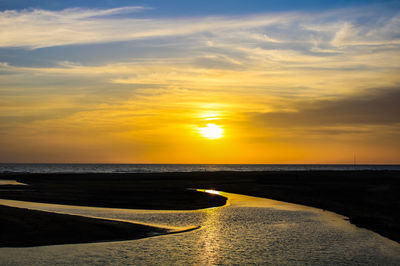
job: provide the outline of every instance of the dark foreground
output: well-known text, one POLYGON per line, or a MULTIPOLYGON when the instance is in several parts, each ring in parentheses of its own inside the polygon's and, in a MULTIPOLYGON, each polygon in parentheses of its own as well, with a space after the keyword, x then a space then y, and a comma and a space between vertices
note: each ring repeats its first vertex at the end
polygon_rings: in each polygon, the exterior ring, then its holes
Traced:
POLYGON ((0 247, 21 247, 60 244, 97 242, 117 240, 128 240, 142 238, 155 235, 166 234, 171 231, 163 228, 154 227, 131 223, 100 219, 89 218, 78 216, 49 213, 40 211, 22 209, 5 206, 0 205, 0 247))
MULTIPOLYGON (((201 193, 185 188, 210 188, 229 192, 263 197, 312 206, 336 212, 349 217, 350 221, 358 226, 372 230, 395 241, 400 242, 400 171, 309 171, 289 172, 205 172, 183 173, 133 174, 13 174, 0 176, 4 179, 14 179, 30 186, 4 186, 0 193, 0 198, 64 204, 124 208, 159 209, 195 209, 225 205, 225 198, 218 196, 201 193)), ((1 216, 11 219, 15 216, 14 212, 5 210, 1 216)), ((20 243, 26 243, 28 237, 20 233, 20 243)), ((57 221, 61 225, 54 231, 63 230, 63 221, 57 221)))

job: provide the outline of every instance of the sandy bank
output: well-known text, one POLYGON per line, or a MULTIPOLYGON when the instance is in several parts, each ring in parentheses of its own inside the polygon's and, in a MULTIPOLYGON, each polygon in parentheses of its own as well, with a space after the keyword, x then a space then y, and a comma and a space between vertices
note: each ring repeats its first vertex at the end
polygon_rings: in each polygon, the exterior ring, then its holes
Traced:
POLYGON ((153 236, 178 232, 170 229, 148 226, 139 224, 102 219, 89 218, 80 216, 60 214, 31 210, 0 205, 0 247, 23 247, 47 245, 61 244, 82 243, 111 241, 124 240, 130 240, 153 236))
POLYGON ((273 199, 306 205, 332 211, 349 217, 350 221, 358 226, 365 227, 400 243, 400 171, 281 171, 279 172, 212 172, 128 174, 3 174, 0 178, 7 179, 14 179, 19 182, 29 184, 18 190, 0 191, 0 198, 75 205, 121 208, 146 209, 164 209, 179 210, 197 209, 225 205, 226 199, 217 195, 208 194, 186 189, 196 187, 214 189, 229 192, 273 199))

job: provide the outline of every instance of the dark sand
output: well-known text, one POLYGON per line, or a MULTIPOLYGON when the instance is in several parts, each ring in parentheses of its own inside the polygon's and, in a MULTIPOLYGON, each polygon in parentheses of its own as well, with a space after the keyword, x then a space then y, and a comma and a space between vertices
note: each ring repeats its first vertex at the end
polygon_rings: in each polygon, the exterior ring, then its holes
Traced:
POLYGON ((97 242, 119 240, 129 240, 170 233, 172 230, 131 223, 102 219, 97 219, 71 215, 58 214, 32 210, 4 206, 0 205, 0 247, 22 247, 59 244, 80 243, 97 242))
MULTIPOLYGON (((14 179, 30 186, 18 186, 19 190, 0 191, 0 198, 75 205, 123 208, 160 209, 196 209, 224 205, 226 199, 220 196, 201 193, 185 188, 207 188, 242 194, 268 198, 311 206, 329 210, 349 217, 350 221, 358 226, 365 227, 400 243, 400 171, 297 171, 289 172, 205 172, 183 173, 131 174, 3 174, 0 178, 9 179, 14 179)), ((4 216, 13 216, 12 212, 4 216)))

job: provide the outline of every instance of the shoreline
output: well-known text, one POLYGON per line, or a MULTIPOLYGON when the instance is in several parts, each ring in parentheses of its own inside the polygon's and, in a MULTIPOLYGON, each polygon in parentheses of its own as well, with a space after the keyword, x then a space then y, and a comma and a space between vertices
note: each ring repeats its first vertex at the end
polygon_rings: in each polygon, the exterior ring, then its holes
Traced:
POLYGON ((383 171, 290 171, 268 172, 211 172, 124 174, 1 174, 0 179, 13 179, 29 185, 24 187, 27 191, 0 191, 0 198, 51 203, 133 209, 189 210, 221 206, 225 204, 225 198, 215 195, 199 195, 204 193, 185 190, 189 187, 199 187, 289 202, 331 211, 349 218, 349 221, 357 226, 371 230, 381 235, 400 243, 400 215, 397 210, 400 206, 400 171, 387 170, 383 171))
POLYGON ((130 222, 108 219, 87 217, 78 215, 62 214, 50 212, 34 210, 4 205, 0 205, 0 248, 29 247, 72 244, 82 244, 133 240, 164 235, 182 233, 192 231, 200 228, 199 226, 180 230, 176 230, 130 222))

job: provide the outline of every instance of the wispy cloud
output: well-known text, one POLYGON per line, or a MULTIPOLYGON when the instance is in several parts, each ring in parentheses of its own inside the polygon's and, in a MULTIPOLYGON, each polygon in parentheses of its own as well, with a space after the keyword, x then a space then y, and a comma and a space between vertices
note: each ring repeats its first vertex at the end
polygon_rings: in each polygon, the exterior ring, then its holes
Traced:
MULTIPOLYGON (((76 64, 69 62, 68 53, 64 57, 64 61, 54 61, 45 50, 32 59, 41 62, 45 59, 54 64, 52 68, 25 67, 18 69, 11 66, 12 62, 7 62, 10 66, 3 67, 3 71, 29 71, 75 75, 102 73, 102 77, 110 82, 122 84, 166 83, 195 81, 221 86, 221 79, 228 86, 239 84, 244 79, 250 79, 245 84, 256 86, 288 88, 299 87, 314 88, 322 94, 335 90, 342 92, 359 88, 394 86, 398 81, 396 75, 400 67, 400 14, 394 12, 384 13, 368 9, 349 9, 318 13, 307 13, 301 12, 261 14, 256 15, 184 18, 135 18, 134 11, 143 10, 143 7, 124 7, 102 10, 92 9, 70 9, 59 11, 38 10, 6 11, 0 13, 0 25, 3 30, 0 40, 0 47, 23 47, 31 49, 59 46, 74 45, 80 48, 68 52, 77 60, 76 64), (101 66, 92 66, 89 58, 104 59, 101 66), (123 56, 118 54, 120 41, 126 41, 130 44, 124 46, 123 56), (106 45, 100 50, 82 45, 99 43, 106 45), (209 69, 219 70, 219 75, 214 71, 212 76, 209 69), (296 80, 287 77, 298 76, 296 80)), ((18 50, 6 51, 17 54, 12 57, 4 57, 7 60, 18 57, 18 50)), ((65 51, 59 50, 60 57, 65 51)))
POLYGON ((36 48, 63 45, 135 40, 135 39, 210 33, 225 39, 241 37, 242 41, 262 43, 303 43, 316 42, 335 47, 358 44, 360 45, 367 44, 398 44, 399 40, 400 17, 397 13, 390 17, 382 16, 375 14, 371 19, 377 22, 371 26, 371 21, 367 26, 360 22, 366 16, 357 10, 346 10, 319 14, 298 12, 275 14, 262 14, 249 16, 230 16, 183 18, 136 18, 132 16, 114 16, 146 9, 139 6, 137 7, 125 7, 101 10, 97 9, 68 9, 60 11, 37 10, 7 11, 0 12, 0 26, 3 30, 0 46, 5 47, 11 46, 36 48))
POLYGON ((392 88, 390 89, 371 89, 374 93, 367 95, 363 94, 345 98, 332 100, 323 100, 305 101, 296 103, 296 110, 289 112, 275 112, 252 114, 252 118, 259 123, 273 127, 315 127, 353 125, 361 126, 366 125, 400 125, 400 117, 394 114, 400 113, 400 107, 398 103, 400 100, 400 88, 392 88))
MULTIPOLYGON (((152 17, 150 11, 139 17, 135 14, 148 8, 138 6, 109 9, 23 10, 0 11, 0 130, 3 134, 0 142, 11 154, 13 150, 26 151, 26 158, 38 151, 39 143, 46 143, 48 153, 43 160, 53 159, 52 148, 69 149, 69 155, 63 158, 75 158, 82 149, 82 143, 91 143, 98 154, 105 154, 107 149, 113 150, 113 155, 124 154, 124 160, 129 162, 130 151, 150 150, 147 162, 170 154, 169 148, 186 147, 202 147, 191 134, 192 126, 198 123, 202 112, 222 114, 218 122, 224 124, 232 142, 241 147, 269 148, 268 144, 275 140, 275 154, 281 153, 282 137, 286 137, 285 142, 301 146, 310 135, 320 138, 312 144, 315 150, 320 149, 320 141, 328 136, 341 135, 359 141, 367 133, 371 136, 388 137, 391 141, 386 147, 393 155, 399 152, 391 147, 398 142, 399 122, 398 116, 400 56, 400 12, 369 8, 342 9, 317 13, 310 12, 270 13, 250 15, 201 17, 152 17), (31 143, 31 150, 27 151, 22 143, 31 143), (103 143, 118 143, 119 148, 108 146, 103 143), (372 127, 380 129, 379 134, 373 132, 372 127)), ((334 148, 336 143, 332 142, 326 145, 334 148)))
POLYGON ((271 24, 277 21, 279 17, 250 17, 245 20, 230 18, 152 19, 142 19, 123 17, 107 17, 107 16, 125 13, 143 9, 143 7, 125 7, 105 10, 68 9, 61 11, 34 10, 14 11, 4 11, 0 13, 0 26, 4 29, 3 36, 0 46, 28 47, 35 48, 63 45, 106 42, 133 40, 135 39, 181 35, 190 34, 212 30, 230 29, 240 27, 248 28, 271 24))

